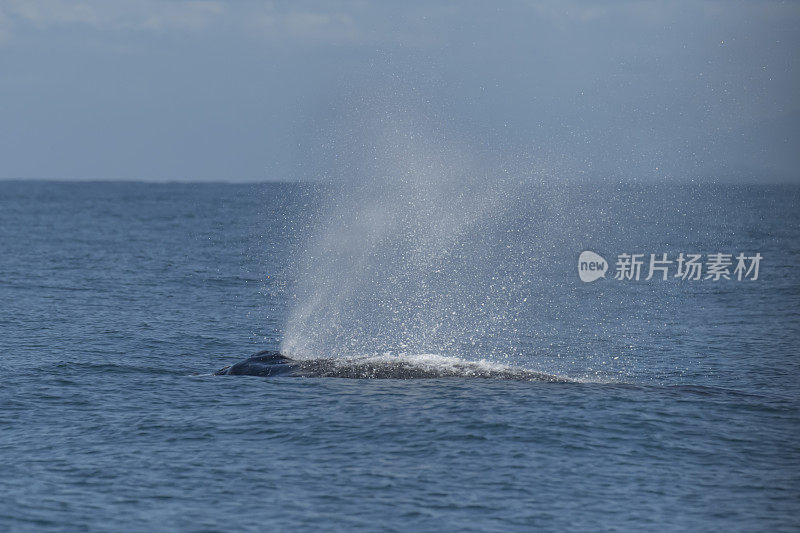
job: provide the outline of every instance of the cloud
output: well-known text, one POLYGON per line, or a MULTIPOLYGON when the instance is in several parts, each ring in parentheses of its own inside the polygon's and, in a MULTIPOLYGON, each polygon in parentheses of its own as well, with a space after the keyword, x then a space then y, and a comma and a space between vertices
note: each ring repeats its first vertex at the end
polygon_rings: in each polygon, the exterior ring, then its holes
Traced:
POLYGON ((6 42, 10 39, 11 35, 11 23, 10 19, 6 16, 2 10, 0 10, 0 46, 6 42))
POLYGON ((73 1, 59 0, 6 0, 0 3, 0 13, 5 13, 6 19, 30 24, 39 29, 70 25, 84 25, 103 31, 133 30, 158 31, 174 29, 196 31, 204 29, 225 15, 225 5, 221 2, 210 0, 185 0, 168 2, 153 0, 139 0, 135 2, 128 2, 96 0, 73 1))
POLYGON ((336 43, 340 44, 361 42, 363 38, 356 20, 351 14, 340 12, 290 10, 286 12, 281 12, 269 5, 264 8, 244 15, 245 25, 257 36, 281 40, 296 40, 311 43, 336 43))
POLYGON ((401 3, 396 4, 353 0, 338 2, 304 3, 300 9, 297 4, 282 2, 259 4, 250 4, 248 8, 240 9, 239 16, 252 37, 277 41, 285 41, 312 45, 395 44, 411 47, 420 47, 437 41, 437 37, 443 33, 454 12, 453 8, 434 4, 421 6, 401 3))
POLYGON ((689 18, 704 18, 713 21, 735 17, 741 18, 744 13, 748 19, 758 20, 764 23, 777 23, 787 18, 796 19, 800 16, 800 5, 796 2, 785 2, 778 0, 766 0, 755 2, 731 2, 724 0, 610 0, 601 3, 591 0, 530 0, 525 4, 540 18, 561 25, 591 23, 600 21, 611 22, 623 20, 648 26, 660 26, 678 24, 689 18))
POLYGON ((342 45, 388 43, 418 48, 436 42, 448 29, 448 23, 456 16, 470 16, 474 9, 438 4, 390 4, 360 0, 345 0, 338 2, 311 1, 302 3, 277 1, 241 0, 232 3, 219 0, 138 0, 134 2, 125 0, 0 0, 0 42, 10 37, 12 29, 44 31, 61 27, 82 26, 101 32, 133 31, 150 32, 185 31, 200 32, 217 28, 245 33, 252 38, 312 45, 342 45))
POLYGON ((308 4, 308 8, 299 9, 293 4, 249 1, 230 3, 212 0, 139 0, 135 2, 116 0, 0 0, 0 42, 9 38, 13 27, 26 25, 41 31, 59 27, 81 25, 102 32, 131 31, 192 31, 199 32, 217 26, 249 31, 252 36, 277 40, 297 41, 312 44, 347 44, 363 42, 367 39, 356 17, 368 16, 374 20, 379 19, 377 5, 370 8, 362 2, 347 2, 336 4, 308 4))
POLYGON ((435 0, 428 2, 375 2, 364 0, 341 0, 333 3, 320 0, 293 1, 237 0, 233 2, 213 0, 0 0, 0 44, 24 32, 79 25, 101 32, 131 31, 150 32, 202 32, 216 29, 241 34, 252 39, 316 46, 359 45, 392 45, 416 49, 433 48, 457 42, 469 47, 482 38, 502 41, 504 29, 498 27, 495 32, 493 24, 505 25, 506 29, 523 23, 533 33, 551 29, 570 35, 590 30, 607 31, 609 40, 624 40, 627 33, 668 32, 674 28, 707 25, 711 31, 731 21, 741 25, 744 20, 764 26, 785 26, 787 21, 800 22, 800 4, 774 1, 736 3, 732 5, 718 0, 611 0, 601 3, 588 0, 525 0, 494 5, 469 2, 454 3, 435 0), (472 35, 467 40, 460 40, 462 35, 472 35))

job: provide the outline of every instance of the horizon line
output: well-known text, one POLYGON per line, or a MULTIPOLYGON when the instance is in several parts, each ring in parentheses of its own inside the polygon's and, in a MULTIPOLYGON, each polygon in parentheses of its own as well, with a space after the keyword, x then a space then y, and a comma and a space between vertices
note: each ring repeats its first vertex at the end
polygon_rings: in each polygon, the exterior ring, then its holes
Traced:
MULTIPOLYGON (((40 183, 89 184, 93 183, 102 184, 115 183, 119 184, 188 185, 251 185, 274 184, 321 184, 340 181, 341 180, 298 178, 300 179, 265 179, 259 180, 237 179, 222 180, 186 179, 171 179, 161 180, 149 178, 119 179, 107 178, 103 179, 93 178, 82 178, 0 177, 0 182, 9 183, 35 182, 40 183)), ((787 178, 767 178, 763 179, 743 178, 704 178, 692 177, 665 179, 643 178, 599 177, 591 178, 584 176, 576 176, 550 180, 579 185, 621 184, 626 185, 700 185, 704 184, 715 185, 779 185, 800 186, 800 178, 791 179, 787 178)))

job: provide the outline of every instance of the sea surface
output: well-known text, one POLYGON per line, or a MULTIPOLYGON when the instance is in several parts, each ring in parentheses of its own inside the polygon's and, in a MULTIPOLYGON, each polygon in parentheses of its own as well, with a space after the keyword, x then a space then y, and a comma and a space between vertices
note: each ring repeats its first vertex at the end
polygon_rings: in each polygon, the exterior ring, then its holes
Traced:
POLYGON ((340 210, 335 218, 325 218, 331 190, 306 184, 231 185, 6 181, 0 189, 0 531, 353 531, 800 531, 800 187, 751 185, 529 184, 469 220, 457 216, 483 203, 479 192, 460 208, 455 195, 439 219, 436 204, 403 204, 377 195, 361 230, 340 210), (368 379, 214 376, 213 372, 263 349, 292 349, 301 357, 363 354, 436 366, 455 359, 542 372, 567 379, 554 382, 453 377, 440 379, 368 379), (614 279, 617 257, 623 253, 659 254, 762 254, 758 279, 685 280, 673 275, 645 280, 614 279), (609 261, 605 278, 587 284, 578 279, 578 255, 588 249, 609 261), (378 252, 396 230, 409 237, 378 252), (399 223, 387 224, 382 212, 393 209, 399 223))

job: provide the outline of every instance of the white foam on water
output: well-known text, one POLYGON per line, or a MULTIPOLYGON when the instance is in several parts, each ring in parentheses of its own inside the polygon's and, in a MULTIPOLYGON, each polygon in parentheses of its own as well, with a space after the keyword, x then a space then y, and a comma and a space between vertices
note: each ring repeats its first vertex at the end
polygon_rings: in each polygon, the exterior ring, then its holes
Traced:
POLYGON ((413 354, 403 353, 385 353, 372 355, 348 355, 327 358, 301 357, 295 355, 290 357, 298 362, 300 374, 312 377, 389 378, 403 379, 420 378, 443 378, 452 377, 569 382, 576 381, 567 377, 509 365, 485 359, 477 360, 465 360, 459 357, 432 353, 413 354))
POLYGON ((401 353, 397 354, 388 354, 373 356, 348 356, 337 359, 344 365, 361 364, 374 365, 400 363, 423 369, 459 372, 466 372, 470 371, 492 373, 519 370, 507 365, 486 360, 465 360, 458 357, 431 353, 419 354, 410 354, 401 353))

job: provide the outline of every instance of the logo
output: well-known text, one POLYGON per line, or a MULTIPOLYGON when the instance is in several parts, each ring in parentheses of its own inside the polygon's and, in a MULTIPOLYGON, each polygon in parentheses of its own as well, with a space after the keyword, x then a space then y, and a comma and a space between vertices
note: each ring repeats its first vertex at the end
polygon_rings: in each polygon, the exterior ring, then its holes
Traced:
POLYGON ((602 256, 590 251, 583 251, 580 255, 578 261, 578 274, 582 282, 592 282, 604 276, 608 269, 608 263, 602 256))
MULTIPOLYGON (((617 255, 613 279, 621 281, 648 281, 654 278, 664 281, 675 278, 691 281, 755 281, 759 279, 759 273, 763 256, 759 253, 749 255, 742 252, 736 254, 719 252, 706 254, 682 252, 671 257, 666 253, 655 254, 633 253, 622 253, 617 255)), ((583 251, 578 258, 578 275, 583 282, 592 282, 606 275, 608 264, 602 256, 590 251, 583 251)))

